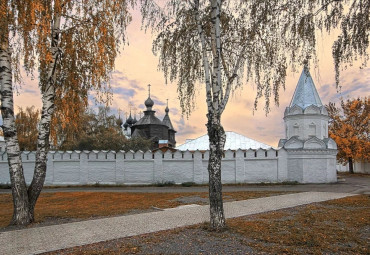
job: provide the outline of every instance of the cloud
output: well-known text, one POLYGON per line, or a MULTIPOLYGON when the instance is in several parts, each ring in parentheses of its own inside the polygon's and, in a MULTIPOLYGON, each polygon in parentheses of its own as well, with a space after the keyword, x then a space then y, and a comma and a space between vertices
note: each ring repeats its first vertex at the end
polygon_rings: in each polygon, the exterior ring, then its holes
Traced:
POLYGON ((332 86, 335 86, 333 85, 326 84, 322 86, 318 89, 318 92, 320 96, 321 99, 325 99, 322 101, 327 101, 326 98, 327 100, 330 96, 328 95, 330 95, 332 90, 332 86))
POLYGON ((139 85, 139 82, 135 79, 131 79, 124 75, 123 72, 117 70, 113 72, 111 79, 111 83, 112 87, 129 87, 131 88, 139 91, 143 91, 144 89, 143 87, 139 85))
POLYGON ((162 106, 166 106, 167 105, 166 102, 164 102, 159 99, 155 95, 151 95, 152 100, 154 101, 154 105, 162 106))
POLYGON ((175 123, 179 126, 185 126, 185 122, 183 118, 182 118, 179 120, 175 121, 175 123))
POLYGON ((116 94, 120 95, 121 98, 125 99, 134 97, 137 93, 134 89, 122 87, 115 87, 117 88, 113 88, 112 91, 115 95, 116 94))
MULTIPOLYGON (((186 136, 186 138, 191 138, 195 136, 198 132, 196 132, 197 128, 198 127, 194 126, 187 125, 182 128, 178 128, 177 132, 182 136, 186 136)), ((198 134, 195 138, 199 137, 198 134)), ((202 135, 204 135, 203 133, 202 135)))
POLYGON ((35 95, 39 95, 41 93, 37 90, 29 89, 22 89, 22 92, 20 93, 23 93, 35 95))
POLYGON ((338 94, 338 98, 339 97, 353 96, 354 92, 356 95, 360 95, 364 93, 368 92, 368 84, 360 83, 353 83, 351 84, 355 84, 350 87, 350 88, 343 91, 338 94))
POLYGON ((176 116, 179 115, 179 110, 177 108, 173 108, 169 107, 169 111, 170 109, 169 114, 170 115, 176 116))

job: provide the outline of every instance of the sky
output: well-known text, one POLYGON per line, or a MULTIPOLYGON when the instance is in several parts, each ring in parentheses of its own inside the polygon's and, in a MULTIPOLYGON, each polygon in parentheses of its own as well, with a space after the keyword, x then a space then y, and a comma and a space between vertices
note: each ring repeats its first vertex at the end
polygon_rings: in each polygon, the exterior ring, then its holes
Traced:
MULTIPOLYGON (((148 96, 148 84, 151 84, 151 97, 155 103, 153 108, 158 118, 163 119, 167 98, 170 110, 169 114, 173 125, 177 132, 176 137, 177 145, 184 143, 186 139, 200 137, 206 133, 206 105, 205 88, 203 84, 199 84, 196 94, 196 107, 189 117, 182 116, 177 91, 177 84, 165 83, 163 72, 158 70, 158 58, 152 54, 152 35, 141 30, 141 18, 138 13, 134 12, 133 20, 127 29, 128 41, 120 55, 116 60, 116 67, 113 73, 111 82, 113 97, 111 108, 117 114, 119 109, 123 112, 129 112, 129 103, 136 108, 137 118, 139 118, 139 112, 145 110, 144 102, 148 96)), ((284 126, 283 115, 285 108, 289 105, 299 78, 301 70, 296 73, 288 72, 285 90, 280 89, 280 106, 271 105, 271 112, 266 117, 263 100, 260 100, 257 110, 253 112, 253 106, 256 90, 254 83, 245 84, 233 93, 223 114, 222 121, 225 131, 233 131, 269 145, 277 146, 279 139, 284 137, 284 126)), ((347 98, 370 96, 370 65, 362 70, 357 63, 341 73, 342 90, 338 93, 335 84, 334 66, 331 51, 331 45, 335 38, 333 34, 325 37, 325 40, 318 39, 318 57, 320 61, 318 69, 311 69, 311 73, 323 105, 332 102, 338 103, 340 97, 347 98)), ((37 82, 38 81, 24 75, 24 82, 18 89, 15 99, 16 112, 17 106, 24 107, 34 105, 41 109, 41 98, 37 82)), ((94 100, 90 100, 90 106, 96 107, 94 100)))

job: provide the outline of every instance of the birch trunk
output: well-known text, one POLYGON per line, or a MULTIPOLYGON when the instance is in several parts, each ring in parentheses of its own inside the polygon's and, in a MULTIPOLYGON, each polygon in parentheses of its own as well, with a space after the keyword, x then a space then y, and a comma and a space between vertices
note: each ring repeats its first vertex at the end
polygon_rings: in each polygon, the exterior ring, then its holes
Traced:
POLYGON ((61 16, 57 11, 53 20, 51 48, 52 58, 47 67, 47 75, 45 84, 40 85, 42 96, 42 113, 39 125, 39 133, 37 143, 36 161, 33 178, 30 186, 28 192, 30 212, 33 217, 34 215, 34 209, 38 198, 43 187, 46 175, 46 169, 47 155, 49 147, 50 126, 55 104, 55 93, 56 67, 59 55, 59 44, 60 26, 61 16))
POLYGON ((211 0, 211 6, 212 10, 211 17, 212 22, 211 31, 211 42, 213 61, 213 69, 211 83, 211 87, 212 93, 207 93, 208 117, 207 129, 208 131, 210 146, 210 155, 208 167, 209 177, 209 188, 210 210, 210 228, 215 231, 220 231, 224 229, 226 225, 223 206, 221 172, 221 161, 223 156, 226 137, 224 130, 221 124, 221 115, 223 110, 221 108, 222 94, 221 71, 221 67, 220 63, 221 57, 221 37, 220 24, 221 2, 220 0, 211 0))
POLYGON ((220 121, 223 110, 221 106, 222 96, 221 71, 220 64, 221 56, 220 21, 221 1, 217 0, 211 0, 212 13, 211 44, 213 60, 213 71, 211 76, 211 68, 208 58, 205 33, 200 19, 199 10, 199 0, 194 0, 195 15, 198 32, 200 38, 202 50, 202 56, 206 86, 206 99, 208 111, 207 118, 208 118, 207 129, 209 137, 210 149, 210 153, 208 166, 209 180, 210 219, 210 228, 215 231, 220 231, 224 229, 226 225, 223 206, 221 172, 221 161, 223 156, 226 137, 225 133, 220 121))
POLYGON ((11 53, 9 46, 8 34, 9 36, 8 26, 5 18, 1 23, 0 27, 1 31, 0 60, 0 74, 1 96, 1 110, 3 121, 3 131, 6 144, 6 148, 8 160, 13 202, 13 215, 11 224, 16 225, 28 225, 32 220, 29 209, 29 202, 27 194, 27 188, 24 176, 20 150, 18 142, 16 128, 15 129, 14 110, 13 89, 12 78, 11 53))
POLYGON ((223 155, 224 151, 224 147, 226 139, 226 135, 222 126, 220 123, 220 115, 216 115, 212 113, 208 113, 208 121, 207 128, 209 137, 210 147, 210 154, 208 166, 209 178, 209 188, 210 210, 210 226, 212 230, 220 231, 226 227, 223 205, 222 191, 221 172, 221 162, 223 155))

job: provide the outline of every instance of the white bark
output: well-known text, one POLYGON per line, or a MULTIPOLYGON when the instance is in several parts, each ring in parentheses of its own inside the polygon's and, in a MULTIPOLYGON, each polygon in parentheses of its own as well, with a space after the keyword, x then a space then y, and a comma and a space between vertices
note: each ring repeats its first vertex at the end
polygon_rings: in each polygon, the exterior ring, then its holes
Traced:
POLYGON ((195 9, 195 17, 197 22, 197 26, 198 32, 200 38, 202 50, 202 56, 203 64, 205 72, 206 92, 206 99, 208 110, 209 111, 211 111, 212 107, 212 99, 210 71, 210 66, 208 58, 207 50, 206 41, 203 28, 201 22, 199 12, 199 0, 195 0, 195 5, 194 3, 195 9))
POLYGON ((49 147, 50 125, 52 116, 54 111, 55 93, 56 67, 58 63, 59 54, 59 45, 60 27, 61 17, 59 13, 56 13, 52 25, 52 38, 51 47, 52 59, 48 66, 47 75, 45 84, 41 84, 42 102, 43 103, 41 117, 39 125, 39 133, 37 143, 36 162, 32 182, 28 190, 29 199, 30 201, 30 210, 33 215, 35 205, 44 183, 46 174, 46 168, 47 154, 49 147))
POLYGON ((211 6, 212 10, 211 15, 211 44, 213 55, 213 68, 212 87, 213 99, 212 101, 213 105, 213 109, 217 112, 219 109, 221 98, 221 92, 222 88, 221 79, 221 47, 220 18, 221 4, 221 0, 211 0, 211 6))
POLYGON ((208 120, 207 127, 210 145, 210 155, 208 167, 209 177, 210 220, 210 225, 213 230, 222 230, 225 226, 225 220, 222 196, 221 169, 221 164, 226 136, 220 121, 221 117, 220 104, 222 97, 221 68, 221 59, 220 16, 221 0, 211 0, 212 13, 211 40, 213 63, 212 77, 210 73, 210 66, 207 52, 206 41, 199 14, 199 0, 194 0, 195 16, 197 22, 198 32, 201 41, 203 64, 205 72, 206 90, 206 99, 208 110, 207 116, 208 120))
MULTIPOLYGON (((11 57, 11 53, 7 42, 2 41, 0 48, 0 74, 1 96, 1 109, 3 120, 3 131, 6 144, 6 148, 8 160, 10 178, 13 198, 13 216, 11 224, 22 225, 30 224, 31 220, 29 209, 29 202, 27 194, 27 189, 24 176, 21 157, 15 125, 14 114, 14 106, 13 95, 12 78, 11 57)), ((6 33, 7 29, 2 31, 2 33, 6 33)))

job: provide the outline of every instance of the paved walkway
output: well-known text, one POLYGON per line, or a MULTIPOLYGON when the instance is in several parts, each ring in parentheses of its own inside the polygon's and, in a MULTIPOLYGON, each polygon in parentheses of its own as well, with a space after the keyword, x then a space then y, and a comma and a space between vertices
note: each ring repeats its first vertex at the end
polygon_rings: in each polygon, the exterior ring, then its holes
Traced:
MULTIPOLYGON (((13 255, 18 254, 35 254, 104 241, 125 237, 143 234, 201 223, 209 220, 209 206, 190 206, 155 212, 99 219, 72 223, 5 232, 0 233, 0 253, 4 255, 9 254, 13 255)), ((224 204, 226 218, 231 218, 265 212, 318 202, 341 198, 353 195, 348 193, 310 192, 299 193, 255 199, 241 201, 229 202, 224 204)))

